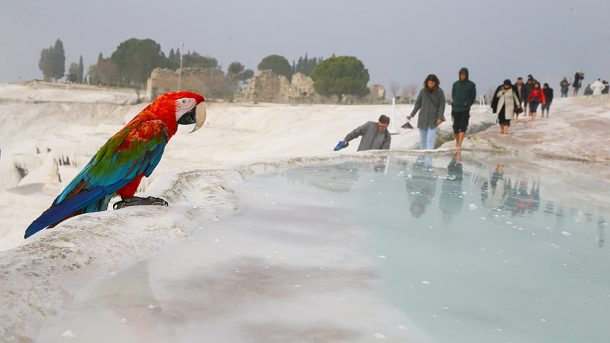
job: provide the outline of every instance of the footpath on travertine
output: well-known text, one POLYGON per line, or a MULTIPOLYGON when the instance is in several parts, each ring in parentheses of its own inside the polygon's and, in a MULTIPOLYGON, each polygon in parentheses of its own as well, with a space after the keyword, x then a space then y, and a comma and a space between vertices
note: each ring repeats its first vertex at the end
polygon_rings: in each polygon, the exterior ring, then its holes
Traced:
POLYGON ((607 131, 610 126, 610 103, 607 95, 597 98, 586 97, 559 99, 553 102, 549 118, 541 118, 539 113, 535 120, 522 114, 518 120, 512 121, 509 135, 500 135, 498 127, 493 127, 466 140, 463 147, 470 149, 490 148, 502 151, 510 151, 516 154, 523 155, 533 154, 542 157, 572 160, 602 162, 610 162, 610 136, 607 131))

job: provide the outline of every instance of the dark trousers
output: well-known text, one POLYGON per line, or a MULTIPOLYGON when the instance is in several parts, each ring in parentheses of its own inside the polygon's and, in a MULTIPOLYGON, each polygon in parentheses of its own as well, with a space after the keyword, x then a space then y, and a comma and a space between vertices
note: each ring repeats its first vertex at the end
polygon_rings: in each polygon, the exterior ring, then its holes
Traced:
POLYGON ((460 132, 466 132, 469 122, 469 113, 470 109, 468 109, 464 111, 452 111, 453 127, 454 133, 457 134, 460 132))

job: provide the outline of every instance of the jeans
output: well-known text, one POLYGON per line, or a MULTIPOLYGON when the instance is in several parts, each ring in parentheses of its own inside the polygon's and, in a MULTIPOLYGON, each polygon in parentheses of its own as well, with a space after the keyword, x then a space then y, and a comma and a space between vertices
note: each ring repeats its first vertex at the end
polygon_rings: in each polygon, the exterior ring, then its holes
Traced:
POLYGON ((420 150, 432 150, 434 149, 436 134, 436 128, 429 128, 421 129, 420 127, 419 131, 420 135, 420 150))

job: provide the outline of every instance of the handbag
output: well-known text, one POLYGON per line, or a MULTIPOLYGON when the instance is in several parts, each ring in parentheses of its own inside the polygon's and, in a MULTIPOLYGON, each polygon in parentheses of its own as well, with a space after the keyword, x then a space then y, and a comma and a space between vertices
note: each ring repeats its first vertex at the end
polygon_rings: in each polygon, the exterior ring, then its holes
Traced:
POLYGON ((519 114, 523 112, 523 108, 521 107, 520 102, 519 104, 516 100, 515 102, 514 113, 518 115, 519 114))
POLYGON ((516 107, 515 108, 514 112, 517 114, 519 114, 523 112, 523 110, 521 106, 520 105, 516 107))

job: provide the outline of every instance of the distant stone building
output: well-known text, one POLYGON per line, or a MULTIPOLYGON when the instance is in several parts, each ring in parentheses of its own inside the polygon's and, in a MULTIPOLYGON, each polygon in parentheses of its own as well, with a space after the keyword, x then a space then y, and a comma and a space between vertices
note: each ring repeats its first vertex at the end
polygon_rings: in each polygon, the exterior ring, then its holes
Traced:
POLYGON ((291 87, 290 83, 285 76, 275 74, 270 70, 263 70, 256 73, 254 77, 250 81, 245 90, 245 96, 247 100, 254 102, 272 102, 287 103, 291 87))
POLYGON ((368 86, 370 93, 366 96, 364 97, 359 99, 358 103, 378 104, 387 102, 386 98, 385 97, 385 89, 383 85, 375 84, 368 86))
POLYGON ((374 85, 369 86, 370 94, 373 101, 377 101, 383 99, 385 100, 385 89, 383 85, 376 84, 372 84, 374 85))
MULTIPOLYGON (((224 97, 226 85, 225 77, 223 71, 218 69, 202 68, 183 68, 180 83, 180 90, 185 91, 190 91, 202 94, 205 97, 224 97)), ((173 71, 171 69, 157 68, 152 71, 147 83, 147 98, 151 100, 155 99, 161 94, 178 90, 179 76, 180 70, 173 71)))
POLYGON ((332 101, 326 97, 322 97, 315 91, 313 79, 310 77, 301 73, 295 73, 292 77, 291 87, 289 91, 288 98, 291 103, 324 103, 332 101))
MULTIPOLYGON (((222 99, 242 101, 302 104, 321 103, 337 103, 336 97, 328 97, 322 96, 315 91, 314 82, 310 77, 300 73, 293 74, 291 83, 284 75, 276 75, 270 70, 263 70, 258 72, 248 82, 243 92, 233 93, 239 88, 236 80, 232 80, 224 75, 223 71, 216 69, 190 68, 183 68, 182 73, 180 90, 197 92, 210 99, 222 99)), ((152 100, 164 93, 178 90, 179 76, 179 70, 174 70, 158 68, 152 71, 147 83, 147 99, 152 100)), ((369 85, 370 94, 361 98, 350 96, 344 97, 341 102, 345 104, 375 104, 385 102, 385 88, 380 85, 369 85)))
MULTIPOLYGON (((336 97, 328 97, 322 96, 315 91, 314 82, 310 77, 300 73, 293 74, 291 83, 284 76, 275 74, 270 70, 258 71, 250 81, 244 92, 244 100, 248 101, 257 102, 296 103, 337 103, 336 97)), ((381 85, 369 85, 370 94, 361 98, 356 98, 352 96, 344 97, 341 102, 347 104, 357 103, 362 104, 377 104, 386 102, 385 95, 385 88, 381 85)))
POLYGON ((369 90, 369 94, 365 96, 361 97, 357 97, 352 95, 345 95, 341 98, 340 103, 349 105, 356 104, 380 104, 387 103, 387 99, 385 97, 385 90, 384 86, 376 84, 372 84, 374 85, 368 86, 369 90))

